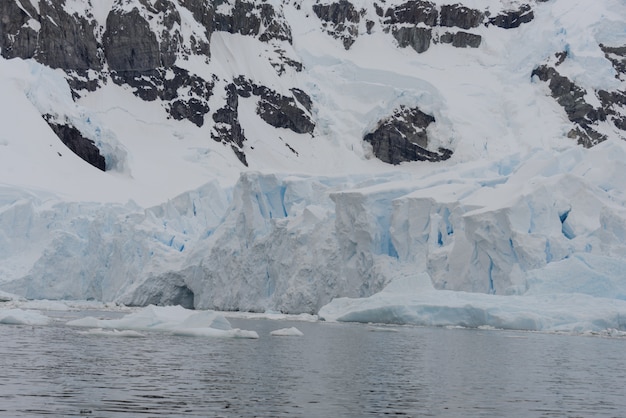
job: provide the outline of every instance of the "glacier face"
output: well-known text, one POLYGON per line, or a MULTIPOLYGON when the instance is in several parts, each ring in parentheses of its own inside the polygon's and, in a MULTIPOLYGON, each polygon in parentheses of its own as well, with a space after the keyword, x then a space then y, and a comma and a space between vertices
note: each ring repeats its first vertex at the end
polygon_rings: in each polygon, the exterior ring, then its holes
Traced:
MULTIPOLYGON (((542 2, 464 1, 465 9, 439 1, 387 2, 385 10, 370 2, 221 2, 214 7, 192 0, 164 2, 114 0, 94 3, 48 2, 34 13, 28 2, 6 2, 24 20, 11 38, 3 38, 0 83, 7 105, 0 118, 0 288, 32 298, 103 300, 137 305, 170 304, 206 309, 319 313, 320 309, 331 319, 376 317, 348 312, 352 302, 327 306, 335 298, 364 298, 375 303, 380 316, 399 314, 388 306, 425 303, 420 299, 369 298, 405 277, 427 278, 429 297, 454 300, 455 292, 474 292, 479 311, 491 295, 535 307, 560 294, 580 294, 618 304, 626 298, 626 214, 624 118, 624 4, 606 1, 591 13, 583 0, 542 2), (61 19, 74 19, 94 33, 86 69, 61 63, 46 45, 32 45, 33 55, 13 58, 30 32, 50 35, 50 6, 61 19), (425 152, 452 151, 450 160, 387 165, 376 159, 373 145, 363 139, 385 124, 378 141, 401 148, 409 132, 417 131, 425 152), (107 162, 107 172, 99 172, 66 149, 41 116, 72 126, 97 146, 107 162), (129 61, 119 42, 133 43, 132 36, 114 37, 111 25, 116 21, 146 21, 134 36, 145 39, 142 65, 129 61), (401 109, 424 112, 428 126, 415 126, 401 109), (393 137, 393 126, 408 126, 393 137)), ((576 309, 576 297, 566 296, 563 309, 576 309)), ((620 321, 607 321, 607 326, 621 328, 620 321)), ((513 318, 511 327, 528 319, 513 318)))

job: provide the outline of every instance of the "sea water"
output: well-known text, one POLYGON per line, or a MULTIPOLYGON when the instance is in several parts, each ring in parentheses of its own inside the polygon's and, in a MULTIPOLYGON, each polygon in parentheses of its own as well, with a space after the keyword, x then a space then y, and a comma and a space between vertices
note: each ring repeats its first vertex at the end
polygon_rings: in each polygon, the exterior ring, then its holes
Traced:
POLYGON ((363 417, 367 416, 518 417, 626 417, 626 339, 492 330, 451 329, 237 319, 230 320, 234 327, 258 331, 259 340, 186 337, 162 333, 92 333, 65 325, 65 320, 94 313, 73 312, 47 326, 0 325, 0 417, 71 416, 102 417, 184 417, 363 417), (296 326, 304 336, 272 337, 270 331, 296 326))

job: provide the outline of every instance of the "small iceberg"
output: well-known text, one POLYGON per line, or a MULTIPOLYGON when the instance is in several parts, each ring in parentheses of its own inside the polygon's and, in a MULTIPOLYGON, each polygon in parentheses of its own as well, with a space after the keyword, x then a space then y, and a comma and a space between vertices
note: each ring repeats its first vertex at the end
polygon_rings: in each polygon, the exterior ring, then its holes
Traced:
POLYGON ((242 338, 259 339, 258 334, 254 331, 234 329, 224 316, 214 311, 204 311, 190 310, 177 306, 159 307, 152 305, 118 319, 109 319, 105 320, 92 317, 87 317, 67 322, 67 325, 79 327, 122 330, 145 331, 155 331, 168 332, 178 335, 229 338, 242 338))
POLYGON ((304 335, 300 330, 295 327, 289 327, 291 328, 286 328, 275 330, 271 332, 270 331, 270 335, 275 336, 302 336, 304 335))
POLYGON ((17 309, 0 309, 0 324, 17 325, 48 325, 52 319, 36 311, 29 311, 15 308, 17 309))

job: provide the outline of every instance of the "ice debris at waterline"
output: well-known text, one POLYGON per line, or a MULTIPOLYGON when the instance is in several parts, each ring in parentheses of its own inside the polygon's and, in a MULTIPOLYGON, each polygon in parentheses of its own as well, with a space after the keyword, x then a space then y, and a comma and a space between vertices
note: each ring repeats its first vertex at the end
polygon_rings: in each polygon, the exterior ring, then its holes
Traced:
POLYGON ((291 327, 289 328, 284 328, 275 330, 270 332, 271 337, 272 336, 302 336, 304 335, 300 330, 295 327, 291 327))
POLYGON ((177 306, 160 307, 149 306, 137 312, 126 315, 119 319, 112 319, 104 320, 91 317, 87 317, 67 322, 67 325, 87 328, 144 331, 153 331, 170 332, 177 335, 202 336, 228 338, 250 338, 255 339, 260 338, 255 331, 250 331, 233 328, 227 319, 222 315, 213 311, 200 311, 190 310, 177 306))
POLYGON ((428 326, 461 326, 470 328, 489 327, 504 329, 543 331, 598 332, 609 330, 626 330, 626 300, 600 298, 582 294, 548 294, 532 296, 503 296, 441 290, 434 290, 426 273, 421 275, 396 279, 382 291, 370 297, 358 299, 348 298, 337 298, 322 308, 319 313, 320 318, 329 321, 372 323, 405 324, 428 326))
POLYGON ((50 323, 51 319, 48 317, 36 311, 31 311, 19 309, 0 309, 0 324, 15 325, 46 325, 50 323))

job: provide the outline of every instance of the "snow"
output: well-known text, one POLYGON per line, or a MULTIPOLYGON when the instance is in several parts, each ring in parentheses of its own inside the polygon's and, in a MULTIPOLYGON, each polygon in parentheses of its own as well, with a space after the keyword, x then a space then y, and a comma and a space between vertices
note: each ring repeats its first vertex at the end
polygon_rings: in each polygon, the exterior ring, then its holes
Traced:
POLYGON ((270 335, 275 336, 302 336, 304 335, 300 330, 295 327, 292 327, 288 328, 284 328, 275 330, 270 332, 270 335))
MULTIPOLYGON (((256 113, 257 97, 239 98, 238 110, 247 139, 243 147, 250 165, 244 168, 228 146, 211 140, 211 116, 202 127, 168 118, 162 101, 143 102, 127 88, 110 83, 74 101, 62 73, 28 60, 0 60, 0 129, 0 290, 0 300, 9 300, 12 321, 34 321, 24 309, 59 310, 75 308, 53 299, 93 299, 102 303, 179 303, 181 291, 196 309, 252 311, 240 314, 280 318, 283 312, 303 315, 303 320, 314 320, 318 314, 328 320, 544 330, 624 330, 626 244, 626 146, 622 133, 606 130, 609 140, 587 151, 565 136, 572 126, 562 108, 548 94, 548 86, 529 77, 534 67, 554 59, 555 52, 568 51, 568 59, 557 69, 587 89, 588 100, 596 100, 592 89, 625 89, 597 44, 626 45, 625 4, 619 1, 558 0, 533 4, 536 19, 512 31, 488 26, 472 29, 484 39, 479 49, 460 49, 438 43, 422 54, 399 47, 377 22, 371 35, 361 33, 349 50, 322 31, 308 0, 299 8, 290 4, 272 3, 289 20, 294 42, 264 43, 253 37, 216 32, 211 35, 211 60, 193 54, 176 62, 194 74, 217 77, 210 106, 214 111, 224 104, 223 86, 239 75, 289 96, 293 86, 312 94, 315 135, 305 135, 270 127, 256 113), (447 162, 388 165, 375 159, 363 136, 400 105, 418 106, 437 120, 427 131, 434 145, 455 149, 447 162), (102 149, 111 170, 97 171, 64 147, 40 115, 73 124, 102 149), (301 73, 290 68, 280 77, 269 61, 277 58, 276 48, 305 66, 301 73), (15 302, 20 296, 44 301, 15 302)), ((82 320, 83 326, 106 329, 157 330, 193 335, 252 336, 248 331, 231 330, 216 314, 171 308, 150 307, 119 321, 82 320)), ((110 1, 66 2, 68 10, 82 14, 87 7, 102 26, 110 9, 123 3, 110 1)), ((207 39, 202 26, 179 4, 182 39, 207 39)), ((522 3, 469 0, 463 4, 495 13, 522 3)), ((372 8, 370 1, 358 0, 354 7, 372 8)))
POLYGON ((119 330, 169 332, 176 335, 212 337, 225 338, 259 338, 257 332, 232 328, 227 319, 221 314, 210 311, 197 311, 185 309, 179 306, 158 307, 154 306, 149 306, 136 312, 128 314, 119 319, 99 319, 92 317, 86 317, 66 322, 70 326, 119 330))

